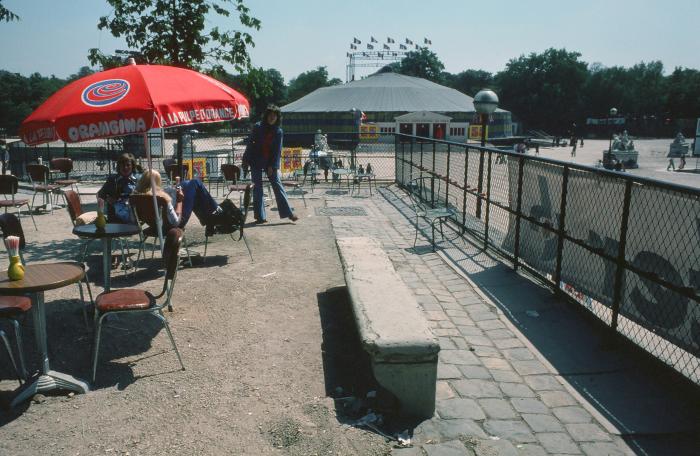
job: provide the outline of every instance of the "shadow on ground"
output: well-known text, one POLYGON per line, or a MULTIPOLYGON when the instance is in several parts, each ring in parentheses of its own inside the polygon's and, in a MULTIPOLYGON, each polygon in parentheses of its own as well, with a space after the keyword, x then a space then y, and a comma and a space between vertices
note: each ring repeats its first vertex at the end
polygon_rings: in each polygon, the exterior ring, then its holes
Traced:
POLYGON ((372 374, 370 358, 362 348, 360 339, 356 329, 350 298, 346 287, 337 287, 325 291, 317 295, 322 332, 322 344, 324 379, 327 396, 334 398, 336 417, 340 423, 364 428, 381 435, 393 435, 405 429, 414 429, 421 422, 398 417, 396 413, 398 407, 395 398, 387 391, 377 384, 372 374), (374 427, 360 426, 357 420, 371 412, 381 415, 381 422, 374 427))

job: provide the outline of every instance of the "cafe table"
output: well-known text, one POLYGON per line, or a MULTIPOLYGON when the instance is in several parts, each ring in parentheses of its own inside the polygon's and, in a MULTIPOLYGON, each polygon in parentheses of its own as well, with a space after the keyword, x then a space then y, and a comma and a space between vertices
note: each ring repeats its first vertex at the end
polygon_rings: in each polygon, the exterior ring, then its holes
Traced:
POLYGON ((104 291, 109 292, 111 285, 111 266, 112 244, 112 239, 116 238, 127 237, 138 234, 140 230, 137 224, 117 224, 107 223, 103 229, 98 229, 95 224, 91 224, 75 226, 73 230, 73 234, 81 238, 98 239, 102 240, 103 254, 103 272, 104 276, 103 283, 104 291))
POLYGON ((339 189, 343 178, 344 177, 346 181, 348 189, 350 189, 350 180, 353 175, 353 171, 349 169, 345 168, 338 168, 331 170, 338 184, 339 189))
POLYGON ((76 283, 83 279, 85 273, 82 265, 76 262, 62 262, 57 263, 25 265, 25 274, 22 280, 12 281, 8 279, 7 270, 0 272, 0 295, 7 295, 12 296, 29 294, 33 296, 32 312, 37 346, 41 356, 41 369, 37 375, 23 384, 11 404, 12 408, 37 393, 58 389, 84 393, 90 391, 87 383, 67 374, 55 371, 50 369, 47 338, 44 292, 76 283))

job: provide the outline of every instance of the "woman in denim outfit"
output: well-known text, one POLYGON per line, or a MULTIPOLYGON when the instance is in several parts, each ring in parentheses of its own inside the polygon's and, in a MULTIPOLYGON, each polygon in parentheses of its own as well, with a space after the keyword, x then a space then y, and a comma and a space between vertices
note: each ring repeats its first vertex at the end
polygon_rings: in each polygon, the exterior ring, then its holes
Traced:
POLYGON ((280 167, 283 138, 283 130, 279 127, 281 120, 281 112, 277 106, 269 105, 266 110, 261 121, 255 124, 249 136, 246 149, 243 158, 243 162, 251 167, 251 179, 254 185, 254 216, 257 223, 267 223, 263 197, 262 174, 266 174, 275 195, 280 218, 288 218, 292 221, 297 221, 298 217, 293 212, 289 204, 287 196, 280 179, 280 167))

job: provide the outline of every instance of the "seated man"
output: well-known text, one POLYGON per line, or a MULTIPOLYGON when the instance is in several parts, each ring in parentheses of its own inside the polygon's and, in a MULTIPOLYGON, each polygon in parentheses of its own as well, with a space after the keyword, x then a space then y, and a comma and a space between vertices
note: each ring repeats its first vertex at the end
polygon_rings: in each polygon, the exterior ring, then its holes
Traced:
POLYGON ((117 174, 109 176, 104 184, 97 194, 97 197, 107 202, 107 218, 110 223, 130 223, 134 222, 128 200, 129 196, 135 189, 138 179, 136 175, 137 165, 134 156, 129 153, 123 153, 117 160, 117 174))

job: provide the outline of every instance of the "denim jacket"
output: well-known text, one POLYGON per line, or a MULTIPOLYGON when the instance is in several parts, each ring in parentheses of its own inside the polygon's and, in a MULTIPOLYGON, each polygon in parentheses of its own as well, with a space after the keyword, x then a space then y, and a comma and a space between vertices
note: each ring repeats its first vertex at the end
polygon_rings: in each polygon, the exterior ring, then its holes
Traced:
POLYGON ((270 166, 276 169, 280 168, 282 146, 283 142, 283 130, 278 127, 264 127, 261 122, 257 122, 253 127, 248 139, 246 149, 243 156, 243 160, 249 164, 252 168, 259 169, 265 169, 270 166), (272 144, 272 152, 270 158, 266 161, 262 154, 261 148, 263 143, 266 128, 276 128, 275 137, 272 144))

